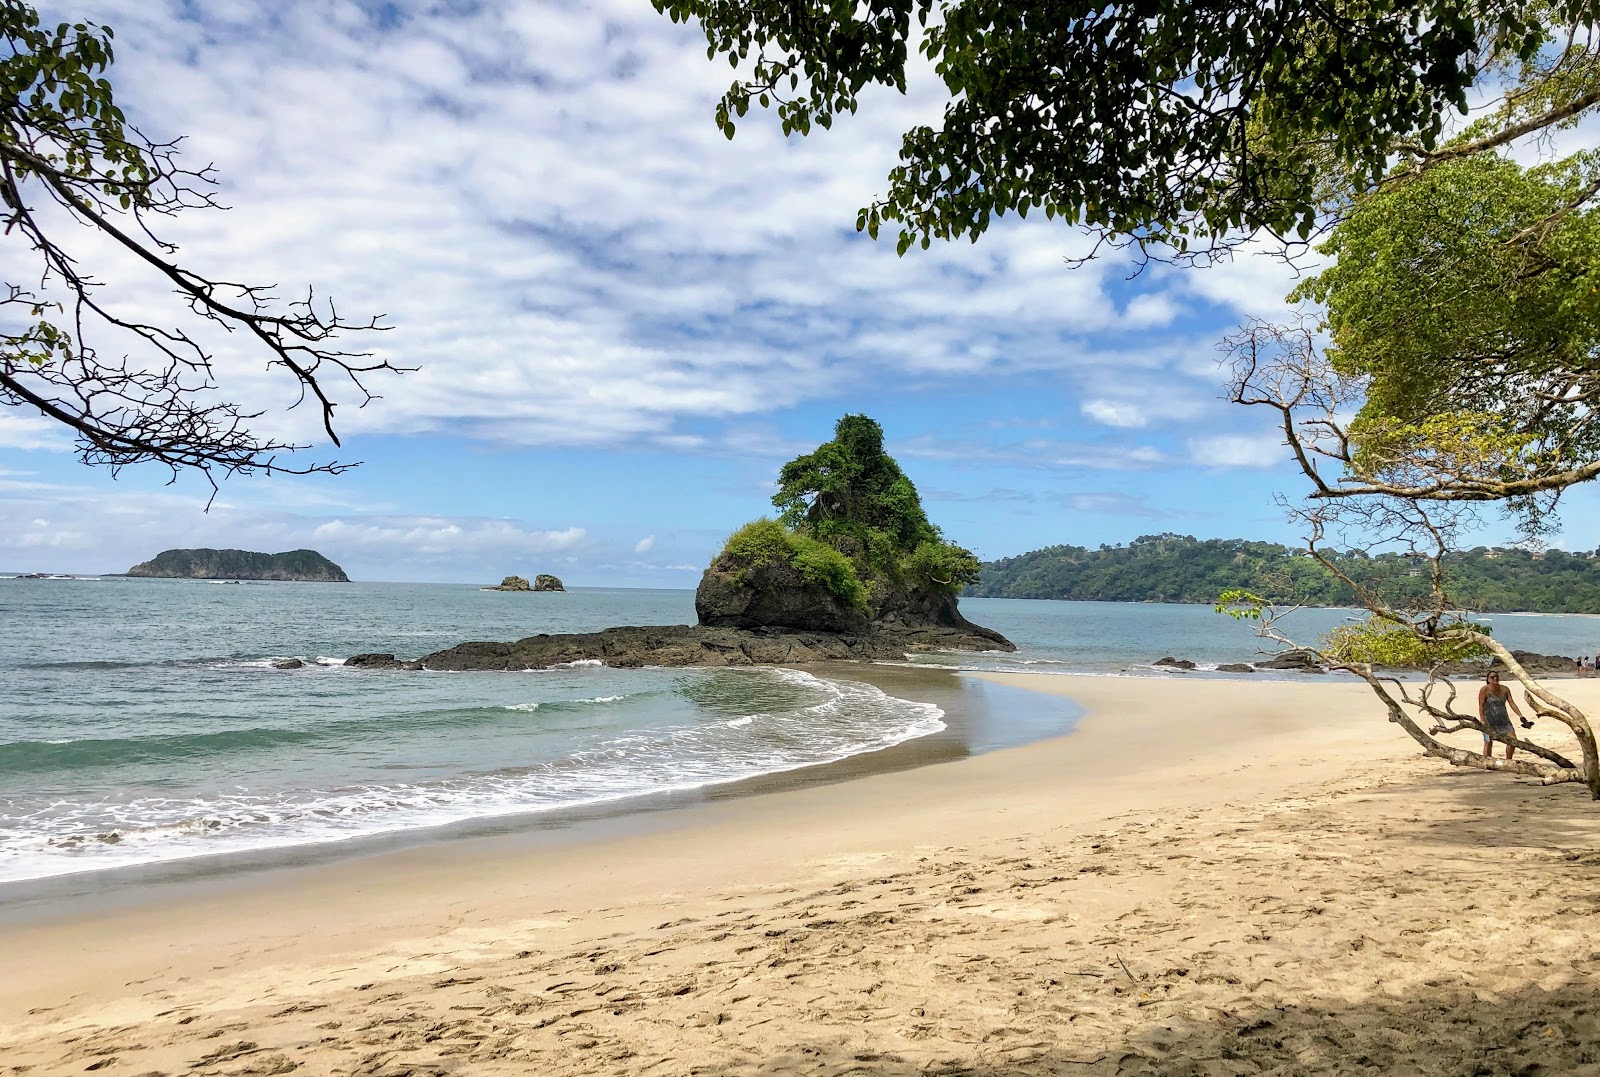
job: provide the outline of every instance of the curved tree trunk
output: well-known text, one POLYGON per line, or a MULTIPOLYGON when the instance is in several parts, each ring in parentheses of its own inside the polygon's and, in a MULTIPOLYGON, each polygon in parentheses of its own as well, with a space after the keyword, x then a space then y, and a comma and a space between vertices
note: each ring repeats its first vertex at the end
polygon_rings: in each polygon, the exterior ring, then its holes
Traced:
POLYGON ((1560 721, 1571 729, 1579 743, 1582 755, 1583 779, 1593 798, 1600 801, 1600 758, 1593 729, 1586 715, 1573 704, 1549 691, 1528 672, 1502 643, 1486 635, 1482 640, 1483 645, 1498 658, 1523 686, 1527 697, 1539 714, 1560 721))
MULTIPOLYGON (((1340 666, 1364 679, 1387 709, 1390 721, 1402 727, 1424 750, 1427 755, 1443 759, 1455 766, 1501 771, 1538 778, 1546 785, 1582 780, 1593 789, 1592 766, 1586 763, 1585 768, 1549 768, 1524 760, 1498 760, 1484 754, 1446 745, 1436 739, 1405 712, 1402 704, 1370 670, 1349 666, 1340 666)), ((1541 747, 1514 737, 1502 741, 1518 748, 1532 751, 1541 747)))

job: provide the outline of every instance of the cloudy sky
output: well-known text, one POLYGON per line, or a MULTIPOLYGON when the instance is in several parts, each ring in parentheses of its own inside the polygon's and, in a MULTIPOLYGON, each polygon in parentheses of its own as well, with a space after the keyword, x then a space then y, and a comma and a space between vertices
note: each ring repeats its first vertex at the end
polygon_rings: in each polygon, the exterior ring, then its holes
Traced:
MULTIPOLYGON (((1248 314, 1277 314, 1292 280, 1276 262, 1258 257, 1204 272, 1154 269, 1128 280, 1131 266, 1107 259, 1069 270, 1083 237, 1042 219, 998 226, 977 245, 945 245, 904 257, 854 232, 856 210, 882 192, 904 127, 938 113, 933 85, 878 96, 832 131, 790 141, 753 115, 730 144, 710 119, 730 69, 707 61, 698 30, 670 24, 643 0, 360 3, 344 0, 81 0, 40 4, 46 19, 91 17, 116 29, 118 102, 154 137, 185 136, 185 161, 216 164, 229 213, 188 213, 168 230, 189 265, 220 277, 319 288, 349 313, 385 314, 392 330, 366 343, 412 373, 375 383, 380 401, 339 411, 343 450, 324 444, 310 411, 281 412, 289 387, 262 375, 263 357, 223 344, 226 383, 245 404, 275 409, 258 428, 315 444, 308 458, 364 461, 342 477, 230 481, 207 513, 204 484, 133 468, 114 478, 76 464, 63 437, 40 419, 0 407, 0 570, 120 571, 168 546, 316 547, 363 580, 478 581, 551 570, 577 585, 691 586, 727 531, 766 511, 777 466, 826 438, 843 412, 874 415, 946 533, 988 559, 1056 543, 1120 542, 1156 530, 1294 540, 1270 495, 1298 489, 1264 417, 1224 403, 1215 342, 1248 314)), ((76 234, 80 256, 104 267, 108 300, 128 311, 161 311, 163 289, 76 234)), ((1598 515, 1587 497, 1569 508, 1567 545, 1592 549, 1598 515)))

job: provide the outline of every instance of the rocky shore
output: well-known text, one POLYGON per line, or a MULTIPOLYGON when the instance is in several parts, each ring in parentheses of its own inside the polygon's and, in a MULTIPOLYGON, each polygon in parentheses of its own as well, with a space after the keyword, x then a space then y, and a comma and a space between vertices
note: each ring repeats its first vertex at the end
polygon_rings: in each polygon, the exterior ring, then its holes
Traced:
MULTIPOLYGON (((1289 649, 1254 663, 1229 663, 1215 666, 1217 672, 1246 673, 1269 671, 1321 674, 1329 671, 1320 662, 1315 652, 1308 649, 1289 649)), ((1578 675, 1573 659, 1514 649, 1511 654, 1528 672, 1540 676, 1578 675)), ((1434 672, 1443 677, 1478 677, 1492 671, 1503 671, 1507 668, 1497 659, 1486 659, 1446 663, 1435 668, 1434 672)), ((1151 663, 1155 667, 1171 670, 1190 671, 1198 668, 1198 663, 1189 659, 1166 656, 1151 663)), ((1418 666, 1379 666, 1379 673, 1408 673, 1429 672, 1426 668, 1418 666)))
POLYGON ((669 666, 794 665, 831 661, 878 661, 903 659, 908 652, 943 650, 1016 650, 1003 636, 975 625, 968 629, 925 627, 852 634, 767 628, 739 629, 723 627, 676 625, 615 627, 592 633, 542 634, 511 642, 470 642, 408 661, 389 653, 358 654, 347 659, 345 667, 442 671, 513 671, 541 669, 597 661, 613 667, 669 666))

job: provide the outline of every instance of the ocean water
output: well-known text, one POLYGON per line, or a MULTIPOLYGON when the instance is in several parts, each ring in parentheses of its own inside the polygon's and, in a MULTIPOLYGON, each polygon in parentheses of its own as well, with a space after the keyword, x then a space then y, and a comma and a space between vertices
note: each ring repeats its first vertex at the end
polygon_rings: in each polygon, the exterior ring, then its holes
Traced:
MULTIPOLYGON (((593 630, 611 625, 693 622, 692 592, 589 589, 560 594, 509 594, 451 585, 219 583, 87 577, 40 580, 0 579, 0 885, 81 873, 410 833, 475 821, 519 818, 716 785, 840 761, 942 733, 948 717, 936 703, 900 697, 853 676, 774 669, 611 669, 595 663, 524 673, 400 673, 345 669, 343 659, 366 650, 413 657, 470 639, 512 639, 535 633, 593 630), (272 661, 293 656, 305 667, 277 670, 272 661)), ((1199 607, 974 599, 962 603, 969 616, 1009 635, 1021 648, 1016 655, 928 655, 915 662, 963 668, 1162 675, 1147 663, 1168 653, 1212 664, 1258 657, 1250 629, 1199 607)), ((1513 645, 1562 653, 1592 653, 1600 638, 1600 619, 1572 617, 1496 618, 1496 633, 1513 645)), ((986 748, 1065 730, 1063 721, 1020 723, 984 732, 986 748)), ((1349 616, 1337 611, 1303 611, 1308 633, 1349 616)))
MULTIPOLYGON (((970 598, 961 600, 961 611, 971 620, 1000 630, 1019 647, 1017 653, 978 655, 942 654, 921 659, 961 668, 993 669, 1036 672, 1118 673, 1132 676, 1175 675, 1149 664, 1166 655, 1196 661, 1202 674, 1220 664, 1259 661, 1282 646, 1258 637, 1253 624, 1229 618, 1204 605, 1050 601, 970 598)), ((1600 654, 1600 615, 1495 614, 1478 617, 1501 642, 1514 649, 1572 656, 1600 654)), ((1278 627, 1298 644, 1313 644, 1331 629, 1364 616, 1359 610, 1306 608, 1288 615, 1278 627)))

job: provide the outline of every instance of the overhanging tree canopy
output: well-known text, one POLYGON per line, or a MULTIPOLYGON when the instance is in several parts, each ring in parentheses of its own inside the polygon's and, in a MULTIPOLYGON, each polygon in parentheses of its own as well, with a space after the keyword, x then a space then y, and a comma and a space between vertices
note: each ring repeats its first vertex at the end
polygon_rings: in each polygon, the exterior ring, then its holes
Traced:
MULTIPOLYGON (((906 131, 886 197, 861 211, 857 225, 875 235, 885 221, 899 227, 898 249, 962 235, 976 240, 997 216, 1034 210, 1088 226, 1110 242, 1203 251, 1242 233, 1308 236, 1333 198, 1381 179, 1398 153, 1417 163, 1435 158, 1448 115, 1466 107, 1468 90, 1491 68, 1546 65, 1551 44, 1594 28, 1597 5, 1583 0, 1285 0, 1271 5, 1240 0, 1203 4, 1164 0, 1114 5, 1023 0, 652 0, 675 21, 697 20, 705 30, 709 53, 745 66, 717 108, 716 120, 729 138, 751 105, 775 106, 784 131, 806 134, 858 109, 871 86, 906 90, 908 59, 915 49, 930 59, 948 94, 941 123, 906 131)), ((1534 130, 1565 120, 1600 101, 1586 64, 1569 62, 1537 92, 1519 97, 1474 143, 1497 144, 1519 125, 1534 130)))
POLYGON ((0 207, 4 240, 33 256, 27 284, 7 282, 0 291, 0 403, 35 411, 73 431, 83 461, 115 467, 149 461, 204 473, 341 471, 350 464, 287 464, 279 454, 302 447, 253 434, 248 425, 260 415, 219 395, 207 330, 237 332, 312 401, 335 446, 333 380, 348 380, 361 404, 370 399, 362 377, 390 364, 338 347, 341 333, 380 328, 374 319, 350 321, 307 288, 301 301, 279 301, 275 288, 216 278, 178 264, 176 247, 156 235, 158 219, 192 209, 218 208, 210 168, 190 169, 178 163, 174 142, 151 141, 127 121, 105 76, 112 62, 112 30, 87 22, 45 27, 33 7, 18 0, 0 0, 0 207), (119 304, 109 282, 80 260, 75 241, 84 228, 110 242, 174 292, 193 318, 157 324, 119 304))

